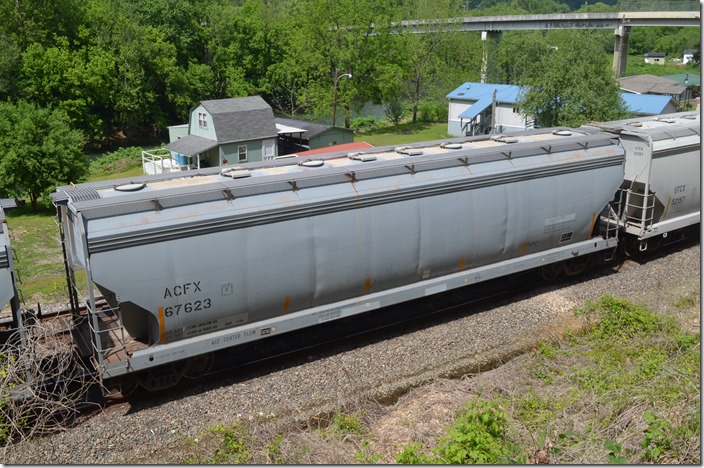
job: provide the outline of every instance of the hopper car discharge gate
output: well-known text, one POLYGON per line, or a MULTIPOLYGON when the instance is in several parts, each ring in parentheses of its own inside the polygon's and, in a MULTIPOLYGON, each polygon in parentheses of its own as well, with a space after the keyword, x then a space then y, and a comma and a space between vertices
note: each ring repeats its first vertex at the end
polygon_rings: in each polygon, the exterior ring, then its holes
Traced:
POLYGON ((594 253, 612 251, 618 245, 616 221, 609 225, 609 201, 623 181, 625 153, 615 136, 574 131, 535 130, 500 138, 475 137, 411 145, 401 148, 379 148, 349 155, 335 154, 315 161, 290 159, 225 169, 212 169, 62 187, 54 194, 76 327, 73 335, 83 355, 89 356, 103 380, 151 370, 140 382, 149 389, 164 388, 205 366, 198 358, 214 351, 519 272, 552 264, 569 265, 573 273, 580 269, 580 260, 594 253), (87 279, 87 292, 77 288, 76 270, 83 270, 87 279), (87 304, 87 313, 78 313, 79 302, 87 304), (109 304, 97 305, 100 292, 109 304))

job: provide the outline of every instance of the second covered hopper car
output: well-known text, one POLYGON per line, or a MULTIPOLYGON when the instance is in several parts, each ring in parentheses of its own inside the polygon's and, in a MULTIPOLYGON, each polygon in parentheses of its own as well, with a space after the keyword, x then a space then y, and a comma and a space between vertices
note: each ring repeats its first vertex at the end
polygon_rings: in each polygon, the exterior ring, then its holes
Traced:
POLYGON ((700 222, 701 178, 701 141, 699 112, 664 115, 650 118, 636 118, 610 122, 595 126, 599 131, 607 131, 618 135, 627 155, 623 182, 612 204, 613 209, 618 212, 619 223, 624 234, 623 239, 626 250, 632 252, 640 251, 659 246, 668 233, 700 222))

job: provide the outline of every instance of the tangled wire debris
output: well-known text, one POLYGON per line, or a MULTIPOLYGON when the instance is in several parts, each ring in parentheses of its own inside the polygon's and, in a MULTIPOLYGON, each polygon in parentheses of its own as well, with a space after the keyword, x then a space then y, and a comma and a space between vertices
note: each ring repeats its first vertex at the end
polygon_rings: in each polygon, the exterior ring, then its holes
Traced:
POLYGON ((17 332, 5 343, 0 347, 0 445, 5 450, 11 445, 35 436, 66 429, 70 423, 78 413, 79 405, 86 402, 89 390, 96 387, 96 378, 82 370, 70 341, 62 339, 52 323, 38 323, 26 327, 24 339, 17 332))

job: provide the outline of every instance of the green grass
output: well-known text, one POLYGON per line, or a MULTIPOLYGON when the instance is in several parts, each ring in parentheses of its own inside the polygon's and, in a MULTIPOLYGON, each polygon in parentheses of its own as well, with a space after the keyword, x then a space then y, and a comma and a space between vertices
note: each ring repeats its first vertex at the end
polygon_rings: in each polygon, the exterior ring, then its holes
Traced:
MULTIPOLYGON (((25 308, 35 308, 37 303, 66 302, 67 298, 65 272, 54 208, 49 200, 40 200, 38 211, 34 214, 29 206, 19 207, 6 212, 11 238, 11 245, 15 255, 15 267, 20 280, 19 288, 25 308)), ((141 164, 141 148, 123 148, 94 160, 90 166, 89 181, 95 181, 143 175, 141 164)), ((84 288, 86 283, 85 276, 77 275, 78 288, 84 288)))
POLYGON ((447 133, 447 123, 430 123, 419 122, 415 123, 403 123, 396 126, 388 126, 357 133, 355 135, 355 141, 364 141, 376 147, 412 143, 450 138, 447 133))
POLYGON ((646 64, 642 56, 629 56, 627 60, 627 64, 625 76, 629 76, 647 74, 658 76, 664 76, 669 75, 690 73, 691 74, 700 74, 700 70, 698 65, 686 64, 688 65, 679 65, 675 62, 667 62, 661 65, 657 64, 646 64))
POLYGON ((547 353, 540 349, 528 366, 533 370, 530 391, 517 392, 511 404, 517 425, 528 429, 535 440, 552 440, 550 449, 554 463, 606 463, 617 458, 633 463, 698 463, 698 449, 693 446, 699 438, 700 334, 682 331, 672 316, 657 314, 644 306, 605 295, 600 301, 588 303, 581 313, 599 317, 599 321, 587 332, 562 342, 547 353), (591 454, 589 458, 569 458, 576 453, 591 454))
POLYGON ((64 268, 56 223, 54 210, 43 206, 37 213, 32 213, 30 207, 26 206, 10 210, 7 215, 11 238, 11 245, 15 253, 15 268, 18 272, 21 282, 18 286, 22 294, 26 307, 31 308, 38 302, 66 301, 64 268))

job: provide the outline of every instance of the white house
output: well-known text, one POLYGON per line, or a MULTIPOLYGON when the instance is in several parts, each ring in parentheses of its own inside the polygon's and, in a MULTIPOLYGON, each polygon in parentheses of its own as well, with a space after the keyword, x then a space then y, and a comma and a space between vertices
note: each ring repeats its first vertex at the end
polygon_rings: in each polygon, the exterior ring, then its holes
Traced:
POLYGON ((528 120, 520 114, 516 105, 521 87, 514 85, 466 82, 446 96, 449 101, 448 124, 448 135, 463 136, 491 133, 505 133, 533 128, 534 124, 533 118, 528 120))
POLYGON ((684 50, 682 62, 683 64, 687 64, 693 62, 694 62, 694 56, 697 51, 695 50, 684 50))

